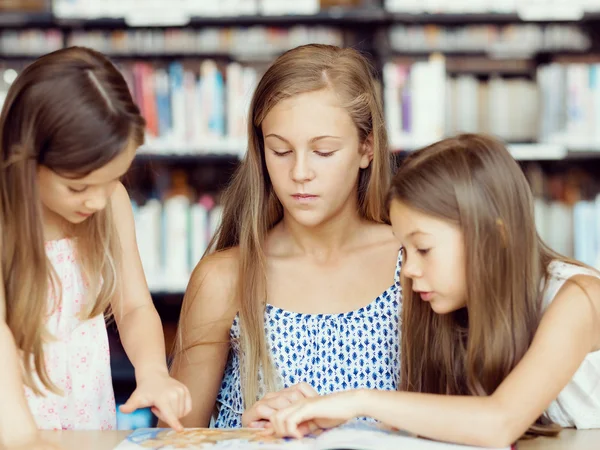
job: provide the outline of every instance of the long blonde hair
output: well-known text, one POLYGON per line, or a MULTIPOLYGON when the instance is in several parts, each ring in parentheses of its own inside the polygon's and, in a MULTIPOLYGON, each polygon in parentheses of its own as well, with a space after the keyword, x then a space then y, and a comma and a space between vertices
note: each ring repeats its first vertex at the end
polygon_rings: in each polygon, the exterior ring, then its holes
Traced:
POLYGON ((389 223, 386 205, 386 195, 391 174, 386 130, 384 125, 381 103, 377 95, 373 71, 365 57, 354 49, 312 44, 293 49, 283 54, 271 65, 258 84, 251 103, 248 125, 248 152, 223 195, 223 211, 222 222, 211 244, 211 251, 219 251, 239 246, 239 273, 236 295, 240 309, 240 356, 242 367, 242 390, 245 406, 249 407, 256 401, 259 394, 259 383, 257 376, 261 369, 267 391, 275 389, 276 375, 269 356, 264 328, 264 312, 267 299, 264 242, 268 233, 283 217, 283 208, 272 188, 265 162, 262 123, 271 109, 281 101, 299 94, 329 88, 334 90, 356 125, 361 143, 372 136, 375 157, 369 167, 360 171, 358 185, 359 216, 374 222, 389 223))
MULTIPOLYGON (((44 363, 43 344, 50 337, 44 325, 49 309, 49 284, 54 295, 60 298, 60 284, 46 255, 37 171, 40 164, 65 177, 80 178, 104 166, 128 147, 128 143, 142 144, 145 123, 133 101, 124 79, 112 63, 99 53, 85 48, 68 48, 41 57, 24 69, 9 89, 0 117, 0 222, 2 230, 1 263, 6 302, 6 321, 23 356, 24 381, 36 394, 42 394, 36 375, 44 388, 54 392, 60 392, 49 377, 44 363)), ((120 247, 114 227, 111 205, 72 229, 72 237, 76 238, 78 258, 86 281, 89 285, 90 298, 82 314, 83 319, 94 317, 108 310, 110 301, 117 288, 120 247)))
MULTIPOLYGON (((490 396, 523 357, 530 345, 541 319, 542 311, 540 281, 548 277, 548 265, 554 260, 582 265, 550 250, 539 237, 534 223, 534 204, 530 187, 520 167, 500 141, 483 135, 466 134, 441 141, 408 156, 393 179, 390 197, 422 212, 458 224, 464 233, 466 261, 467 307, 446 315, 437 314, 413 292, 411 279, 402 276, 403 291, 401 353, 401 389, 406 391, 454 395, 490 396)), ((530 434, 554 435, 560 430, 545 417, 541 417, 529 430, 530 434)))

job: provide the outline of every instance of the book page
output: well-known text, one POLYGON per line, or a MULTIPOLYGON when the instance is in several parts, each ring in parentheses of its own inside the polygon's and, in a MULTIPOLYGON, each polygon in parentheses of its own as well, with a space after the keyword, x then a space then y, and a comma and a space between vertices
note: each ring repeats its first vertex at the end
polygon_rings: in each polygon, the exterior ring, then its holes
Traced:
POLYGON ((122 442, 115 450, 173 450, 186 449, 190 450, 234 448, 248 450, 257 449, 264 450, 279 449, 283 448, 293 450, 314 449, 314 439, 298 440, 285 440, 278 438, 259 429, 211 429, 200 428, 196 429, 187 429, 179 434, 171 429, 140 429, 135 431, 122 442))

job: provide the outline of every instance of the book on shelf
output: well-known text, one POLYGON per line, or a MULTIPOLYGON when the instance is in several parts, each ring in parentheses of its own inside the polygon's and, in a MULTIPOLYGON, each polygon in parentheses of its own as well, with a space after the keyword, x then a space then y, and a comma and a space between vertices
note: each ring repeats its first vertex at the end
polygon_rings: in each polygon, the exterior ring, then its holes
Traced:
POLYGON ((0 3, 0 12, 44 12, 49 10, 50 6, 51 0, 2 0, 0 3))
POLYGON ((150 29, 102 30, 76 30, 69 34, 67 44, 90 47, 114 57, 142 56, 196 55, 194 56, 215 55, 232 56, 246 61, 272 59, 290 48, 310 43, 320 43, 342 46, 344 41, 342 32, 334 27, 297 25, 287 28, 261 26, 239 27, 203 27, 199 29, 183 28, 150 29))
POLYGON ((191 196, 176 194, 161 201, 155 198, 150 198, 142 204, 133 203, 136 234, 141 261, 150 290, 154 292, 164 292, 183 293, 191 276, 192 271, 203 255, 221 220, 222 209, 210 195, 191 196))
POLYGON ((172 22, 175 15, 171 13, 175 11, 182 20, 186 20, 194 16, 205 16, 209 17, 232 16, 247 14, 253 15, 258 13, 258 0, 222 0, 215 2, 188 0, 145 0, 144 8, 140 8, 138 0, 105 0, 101 1, 73 0, 53 0, 53 12, 57 17, 66 18, 125 18, 130 20, 132 24, 156 24, 165 23, 165 14, 172 22))
POLYGON ((62 31, 55 29, 43 30, 45 29, 28 29, 26 30, 0 30, 0 60, 5 56, 36 57, 62 48, 64 37, 62 31))
POLYGON ((541 238, 552 249, 566 256, 574 258, 600 270, 600 200, 599 187, 591 170, 584 170, 576 166, 565 171, 545 173, 538 163, 525 166, 525 172, 535 197, 534 207, 536 227, 541 238))
POLYGON ((262 15, 269 16, 298 15, 315 15, 323 9, 334 7, 343 8, 353 8, 365 4, 372 4, 373 0, 220 0, 215 2, 195 0, 144 0, 144 9, 140 8, 137 0, 107 0, 91 2, 87 0, 54 0, 53 11, 57 17, 66 18, 125 18, 129 24, 140 25, 163 24, 175 21, 176 17, 183 25, 192 17, 226 17, 262 15))
POLYGON ((540 66, 537 73, 537 77, 540 93, 540 119, 539 136, 540 140, 562 144, 574 151, 580 150, 589 151, 600 150, 600 63, 579 63, 556 63, 540 66))
POLYGON ((497 58, 515 57, 515 55, 530 56, 540 52, 555 52, 560 51, 583 52, 589 50, 592 44, 591 38, 587 32, 579 26, 568 24, 528 24, 514 23, 501 25, 493 24, 471 24, 458 26, 426 25, 409 25, 397 24, 392 26, 388 33, 389 46, 393 51, 405 53, 443 52, 450 53, 470 53, 485 52, 497 58))
MULTIPOLYGON (((383 69, 383 89, 385 116, 393 150, 408 149, 424 146, 444 137, 463 132, 479 132, 493 134, 509 142, 534 143, 528 151, 540 150, 540 159, 555 159, 570 152, 600 153, 600 63, 552 63, 539 66, 535 80, 525 76, 503 77, 495 73, 484 79, 468 73, 451 74, 439 68, 439 59, 417 60, 394 58, 386 62, 383 69), (424 108, 429 114, 422 114, 424 108)), ((518 153, 529 159, 536 159, 533 154, 524 153, 526 144, 520 144, 518 153)))
POLYGON ((505 79, 501 77, 493 77, 488 80, 481 80, 472 75, 449 76, 444 69, 444 62, 439 58, 434 58, 428 61, 418 61, 412 64, 389 62, 385 64, 383 73, 384 85, 384 100, 386 120, 393 148, 404 148, 406 142, 425 145, 447 136, 465 132, 482 132, 496 135, 507 141, 518 142, 534 141, 537 137, 538 91, 535 83, 526 79, 505 79))
POLYGON ((178 153, 191 153, 236 154, 240 156, 245 152, 246 140, 245 132, 248 108, 252 93, 258 80, 258 69, 234 62, 219 65, 215 60, 205 59, 196 61, 176 61, 165 64, 158 64, 147 62, 120 63, 119 66, 147 123, 147 134, 146 151, 178 153))
POLYGON ((524 20, 563 20, 567 21, 580 19, 585 12, 594 12, 600 10, 600 5, 594 0, 458 0, 448 1, 444 0, 384 0, 384 6, 386 10, 396 13, 458 14, 480 14, 484 13, 499 14, 516 14, 524 20))

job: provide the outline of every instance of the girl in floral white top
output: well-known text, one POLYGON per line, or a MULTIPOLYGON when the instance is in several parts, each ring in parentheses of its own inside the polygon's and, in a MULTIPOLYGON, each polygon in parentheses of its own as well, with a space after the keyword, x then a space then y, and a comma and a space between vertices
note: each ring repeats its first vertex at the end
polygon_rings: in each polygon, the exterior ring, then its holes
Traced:
POLYGON ((0 345, 4 366, 0 376, 0 447, 46 448, 37 438, 36 429, 110 429, 116 426, 116 412, 111 380, 109 352, 104 313, 112 310, 125 349, 135 368, 137 388, 121 411, 126 413, 148 406, 170 426, 181 428, 179 420, 191 407, 188 389, 168 376, 161 323, 148 291, 136 246, 133 217, 128 195, 119 180, 129 168, 138 146, 143 143, 144 122, 119 71, 102 54, 83 48, 69 48, 44 56, 27 67, 10 87, 0 118, 0 226, 2 230, 0 295, 5 321, 0 321, 0 345))

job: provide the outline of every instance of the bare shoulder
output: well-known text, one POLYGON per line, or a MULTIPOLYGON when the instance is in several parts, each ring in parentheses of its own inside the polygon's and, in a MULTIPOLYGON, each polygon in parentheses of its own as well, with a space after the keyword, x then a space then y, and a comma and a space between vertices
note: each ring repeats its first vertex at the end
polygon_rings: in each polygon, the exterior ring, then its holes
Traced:
POLYGON ((364 245, 380 248, 383 250, 392 251, 397 254, 400 248, 400 243, 393 234, 392 228, 389 224, 385 224, 370 222, 366 222, 364 225, 364 232, 362 233, 364 245))
POLYGON ((596 276, 585 274, 579 274, 571 277, 566 281, 556 295, 556 298, 553 304, 557 301, 567 298, 571 299, 576 304, 580 305, 585 308, 590 308, 589 312, 596 316, 600 319, 600 288, 600 274, 596 276))
POLYGON ((564 309, 564 313, 570 315, 578 315, 581 319, 581 326, 586 326, 586 322, 592 334, 593 350, 600 350, 600 277, 584 274, 579 274, 571 277, 563 284, 547 311, 564 309))
POLYGON ((120 212, 128 211, 132 214, 131 202, 127 191, 123 184, 119 182, 110 198, 111 202, 111 206, 115 212, 115 213, 120 212))
POLYGON ((235 292, 237 285, 239 261, 239 248, 235 248, 219 251, 206 256, 199 261, 193 272, 185 294, 184 305, 190 314, 202 316, 202 320, 213 320, 225 317, 234 316, 238 308, 235 296, 235 292))

